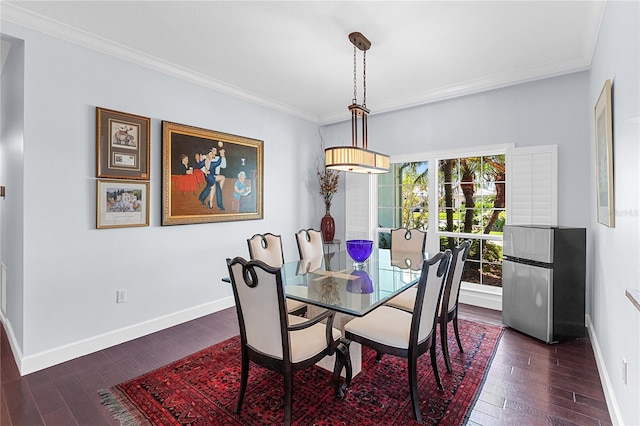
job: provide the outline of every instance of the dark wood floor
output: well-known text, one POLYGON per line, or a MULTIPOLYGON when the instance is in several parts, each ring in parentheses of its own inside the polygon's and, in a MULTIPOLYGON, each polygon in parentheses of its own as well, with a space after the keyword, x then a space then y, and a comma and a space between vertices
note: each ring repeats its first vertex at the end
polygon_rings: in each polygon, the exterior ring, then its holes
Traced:
MULTIPOLYGON (((232 308, 22 377, 20 377, 13 359, 5 331, 2 330, 0 349, 0 426, 65 425, 118 425, 101 404, 97 391, 117 384, 238 334, 236 311, 232 308)), ((506 329, 500 343, 485 384, 470 418, 469 425, 604 425, 611 424, 589 339, 582 338, 549 346, 510 329, 506 329)), ((463 305, 459 317, 501 325, 500 312, 463 305)))

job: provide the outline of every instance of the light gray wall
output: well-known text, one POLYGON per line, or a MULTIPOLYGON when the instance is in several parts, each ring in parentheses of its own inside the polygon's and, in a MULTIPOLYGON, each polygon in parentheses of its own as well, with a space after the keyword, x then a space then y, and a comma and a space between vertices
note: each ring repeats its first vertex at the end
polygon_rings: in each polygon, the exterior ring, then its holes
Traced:
POLYGON ((0 198, 0 260, 7 270, 7 283, 5 304, 7 308, 6 314, 13 319, 13 329, 17 342, 22 345, 24 332, 23 281, 24 247, 23 237, 24 227, 23 218, 24 158, 23 154, 24 94, 24 43, 20 40, 2 36, 3 47, 10 43, 10 49, 2 70, 1 78, 0 99, 0 184, 6 187, 6 198, 0 198))
MULTIPOLYGON (((558 144, 559 168, 559 224, 586 227, 588 237, 587 304, 586 308, 604 387, 615 423, 640 425, 640 313, 625 296, 625 288, 639 289, 640 205, 639 201, 640 173, 639 125, 640 107, 640 2, 607 2, 592 70, 528 83, 399 111, 369 117, 369 147, 373 150, 395 155, 480 145, 515 143, 517 147, 550 144, 558 144), (606 79, 613 79, 613 124, 614 142, 615 228, 608 228, 598 223, 596 218, 594 125, 593 108, 606 79), (622 357, 628 361, 628 384, 622 384, 622 357)), ((349 123, 326 125, 321 130, 327 146, 351 144, 349 123)), ((344 207, 331 209, 336 218, 337 238, 344 238, 344 207)), ((335 207, 344 206, 344 191, 340 191, 335 198, 335 207)), ((369 87, 370 94, 375 94, 375 88, 369 87)))
POLYGON ((28 358, 68 345, 192 309, 211 302, 231 298, 231 288, 219 280, 228 274, 224 259, 238 255, 248 257, 246 239, 256 233, 267 232, 282 234, 286 259, 298 258, 294 235, 299 228, 318 227, 323 211, 320 197, 298 197, 317 188, 313 164, 321 146, 316 125, 215 92, 4 21, 2 33, 24 41, 24 154, 9 153, 9 162, 17 161, 12 169, 18 174, 24 170, 24 190, 13 186, 10 190, 23 205, 11 206, 24 220, 24 237, 11 229, 13 223, 5 226, 6 245, 22 249, 25 258, 12 261, 11 269, 24 268, 23 286, 11 275, 11 294, 23 291, 24 299, 14 298, 7 321, 25 337, 18 342, 23 356, 28 358), (264 220, 161 227, 162 157, 161 120, 166 120, 257 139, 264 140, 264 220), (95 230, 96 169, 95 106, 151 117, 151 148, 150 227, 95 230), (121 304, 114 303, 117 289, 128 290, 128 302, 121 304))
MULTIPOLYGON (((558 144, 559 174, 559 224, 584 227, 589 226, 590 190, 588 183, 592 167, 590 156, 591 144, 588 138, 587 72, 580 72, 563 76, 541 80, 402 110, 369 117, 369 149, 392 155, 401 155, 477 146, 514 143, 517 147, 558 144)), ((321 130, 327 146, 350 144, 350 123, 338 123, 324 126, 321 130)), ((344 217, 338 217, 344 204, 344 190, 336 195, 335 210, 338 238, 344 238, 344 217)), ((375 88, 369 88, 371 94, 375 93, 375 88)))
MULTIPOLYGON (((622 424, 631 425, 640 425, 640 313, 625 296, 625 288, 640 289, 639 247, 640 241, 640 172, 640 124, 637 120, 640 116, 640 3, 609 1, 606 6, 589 77, 588 102, 589 108, 589 142, 594 140, 593 108, 606 79, 612 79, 613 119, 613 141, 615 228, 609 228, 598 223, 595 209, 590 209, 591 232, 590 237, 591 255, 588 263, 593 280, 589 311, 610 383, 605 383, 615 393, 622 424), (628 361, 628 384, 622 382, 622 357, 628 361), (637 121, 627 120, 634 117, 637 121)), ((590 206, 596 206, 595 175, 593 172, 589 182, 590 206)), ((595 164, 595 151, 592 147, 589 151, 589 164, 595 164)))
MULTIPOLYGON (((3 21, 2 33, 25 41, 24 125, 12 123, 25 137, 6 138, 7 113, 3 72, 3 129, 0 144, 1 177, 9 182, 7 200, 2 200, 2 261, 9 266, 10 322, 20 339, 20 350, 28 356, 231 296, 230 289, 218 282, 225 273, 224 257, 246 254, 245 237, 267 231, 283 234, 287 259, 297 255, 292 234, 301 227, 317 227, 323 212, 313 168, 319 144, 316 126, 43 35, 3 21), (265 140, 265 220, 259 221, 160 227, 161 177, 161 119, 265 140), (151 227, 95 231, 95 105, 152 117, 151 180, 151 227), (127 288, 130 301, 115 305, 115 289, 127 288), (308 200, 297 194, 311 194, 308 200)), ((638 125, 623 119, 639 115, 638 2, 608 2, 592 71, 558 77, 370 117, 370 148, 391 154, 403 154, 469 146, 514 143, 518 146, 557 144, 559 148, 559 223, 589 228, 589 312, 604 362, 605 384, 615 395, 624 424, 639 424, 640 316, 624 295, 624 288, 638 288, 638 189, 639 179, 638 125), (616 229, 606 228, 596 222, 593 135, 593 106, 606 77, 614 80, 614 147, 616 206, 616 229), (623 355, 629 362, 629 385, 623 385, 619 374, 623 355)), ((327 146, 350 144, 348 122, 321 127, 327 146)), ((344 189, 341 185, 332 209, 337 225, 337 238, 344 238, 344 189)))

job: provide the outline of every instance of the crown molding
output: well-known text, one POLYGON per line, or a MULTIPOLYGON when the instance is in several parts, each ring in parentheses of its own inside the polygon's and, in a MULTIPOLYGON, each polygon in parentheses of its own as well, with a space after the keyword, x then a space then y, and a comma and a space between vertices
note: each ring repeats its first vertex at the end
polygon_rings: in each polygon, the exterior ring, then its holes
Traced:
POLYGON ((2 2, 1 7, 2 13, 0 17, 4 20, 113 57, 201 86, 251 103, 288 114, 318 124, 318 117, 296 108, 258 95, 177 65, 86 32, 24 9, 10 3, 2 2))
MULTIPOLYGON (((538 65, 505 73, 496 74, 446 87, 441 87, 433 90, 417 92, 413 94, 382 101, 374 104, 369 103, 371 110, 370 117, 380 114, 469 95, 530 82, 587 70, 591 68, 591 56, 584 57, 573 57, 560 61, 538 65)), ((326 125, 347 120, 349 116, 343 112, 336 113, 320 117, 319 124, 326 125)))
MULTIPOLYGON (((58 22, 6 2, 1 2, 2 19, 66 41, 188 82, 273 110, 297 117, 319 125, 325 125, 349 120, 348 111, 342 110, 319 116, 256 94, 163 60, 58 22)), ((532 67, 496 74, 450 86, 389 99, 370 105, 372 110, 370 116, 482 92, 590 69, 592 59, 595 49, 606 1, 589 2, 586 21, 583 52, 582 56, 565 58, 559 61, 536 65, 532 67)))

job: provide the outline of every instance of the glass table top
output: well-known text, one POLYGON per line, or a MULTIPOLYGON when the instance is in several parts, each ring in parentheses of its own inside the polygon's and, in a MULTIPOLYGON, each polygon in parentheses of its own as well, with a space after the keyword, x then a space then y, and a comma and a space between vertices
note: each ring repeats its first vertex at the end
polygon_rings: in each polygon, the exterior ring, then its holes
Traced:
POLYGON ((355 316, 362 316, 418 282, 420 277, 423 260, 430 257, 425 253, 406 253, 375 248, 363 267, 354 266, 354 262, 346 251, 340 251, 305 260, 285 263, 282 268, 282 275, 286 297, 355 316))

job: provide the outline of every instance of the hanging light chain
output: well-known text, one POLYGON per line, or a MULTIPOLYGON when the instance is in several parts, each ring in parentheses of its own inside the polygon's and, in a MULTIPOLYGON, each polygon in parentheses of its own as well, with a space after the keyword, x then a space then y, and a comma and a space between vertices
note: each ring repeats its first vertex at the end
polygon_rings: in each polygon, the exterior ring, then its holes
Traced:
POLYGON ((366 107, 366 50, 364 50, 363 53, 363 107, 367 108, 366 107))
POLYGON ((357 104, 357 80, 356 71, 357 67, 356 58, 356 46, 354 45, 353 61, 354 65, 353 78, 353 82, 354 88, 352 104, 357 104))

